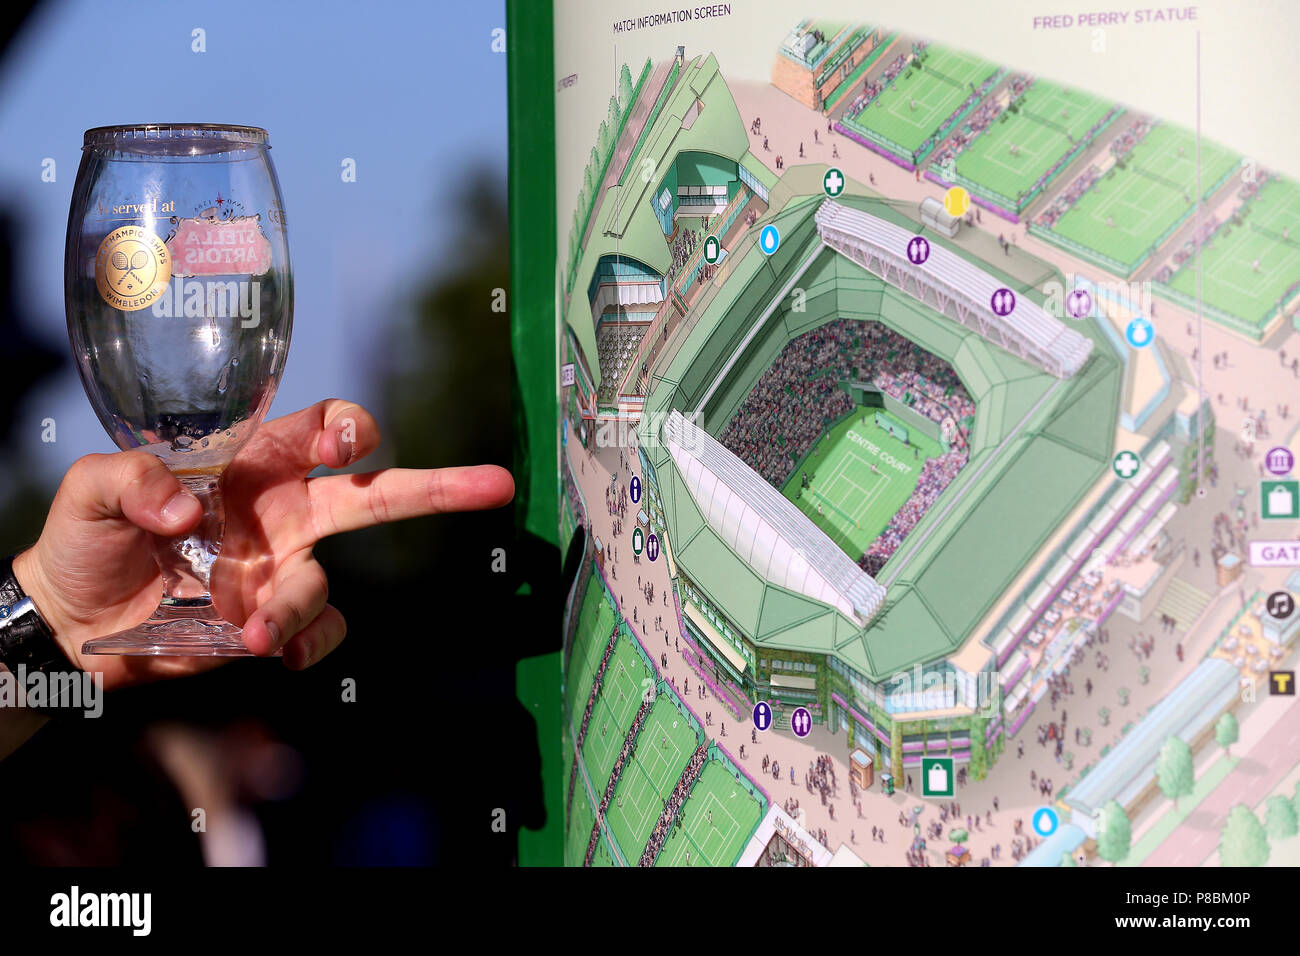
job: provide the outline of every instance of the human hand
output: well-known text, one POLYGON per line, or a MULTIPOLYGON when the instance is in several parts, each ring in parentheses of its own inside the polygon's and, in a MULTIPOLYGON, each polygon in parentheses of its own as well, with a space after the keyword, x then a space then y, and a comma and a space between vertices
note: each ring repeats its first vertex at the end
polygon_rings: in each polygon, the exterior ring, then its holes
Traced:
MULTIPOLYGON (((379 429, 372 416, 357 404, 331 399, 261 425, 221 476, 226 522, 221 553, 212 571, 211 590, 216 609, 229 621, 243 626, 244 643, 255 655, 269 655, 282 648, 286 666, 304 669, 338 646, 347 631, 343 615, 327 603, 328 581, 312 552, 316 542, 333 534, 424 515, 500 507, 513 498, 513 480, 507 470, 491 465, 434 469, 387 469, 366 474, 306 477, 318 465, 339 469, 373 452, 380 440, 379 429)), ((202 508, 159 459, 143 450, 82 457, 65 474, 37 544, 14 559, 14 573, 45 619, 63 651, 79 668, 102 673, 108 688, 161 678, 194 674, 219 665, 224 658, 80 656, 83 642, 131 627, 150 617, 163 591, 150 535, 175 538, 198 526, 202 508)))

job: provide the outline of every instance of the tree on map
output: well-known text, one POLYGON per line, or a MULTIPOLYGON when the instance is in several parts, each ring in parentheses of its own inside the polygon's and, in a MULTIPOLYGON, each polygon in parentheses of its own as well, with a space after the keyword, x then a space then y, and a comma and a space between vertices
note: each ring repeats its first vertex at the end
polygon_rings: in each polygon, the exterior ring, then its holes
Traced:
POLYGON ((1242 803, 1231 808, 1221 835, 1219 847, 1220 861, 1223 866, 1262 866, 1268 859, 1269 849, 1266 831, 1249 808, 1242 803))
POLYGON ((611 138, 618 127, 620 122, 622 113, 620 107, 617 97, 611 96, 608 109, 606 121, 611 132, 611 138))
POLYGON ((1221 715, 1215 726, 1215 741, 1225 749, 1225 755, 1230 756, 1230 746, 1239 740, 1239 726, 1234 714, 1229 711, 1221 715))
POLYGON ((1098 853, 1101 858, 1112 863, 1118 863, 1127 857, 1131 846, 1131 827, 1130 822, 1122 806, 1116 800, 1112 800, 1100 810, 1098 830, 1098 853))
POLYGON ((967 830, 963 828, 959 828, 951 830, 948 837, 954 844, 961 845, 969 839, 969 834, 967 830))
POLYGON ((1111 716, 1111 711, 1106 707, 1099 708, 1098 715, 1100 724, 1104 727, 1109 725, 1109 721, 1111 716))
POLYGON ((629 67, 625 62, 620 69, 617 91, 618 100, 622 107, 625 111, 630 108, 633 94, 633 85, 629 67))
MULTIPOLYGON (((597 150, 598 156, 603 157, 608 155, 610 146, 611 130, 609 123, 603 119, 598 130, 597 143, 597 150)), ((594 174, 599 177, 601 161, 598 158, 594 166, 594 174)))
POLYGON ((1190 748, 1184 740, 1172 735, 1165 742, 1161 749, 1156 762, 1157 781, 1162 792, 1169 798, 1175 801, 1176 810, 1178 798, 1192 793, 1195 784, 1193 759, 1190 748))
POLYGON ((1281 795, 1273 795, 1266 803, 1266 827, 1269 837, 1275 840, 1285 839, 1295 835, 1300 831, 1295 808, 1289 799, 1281 795))

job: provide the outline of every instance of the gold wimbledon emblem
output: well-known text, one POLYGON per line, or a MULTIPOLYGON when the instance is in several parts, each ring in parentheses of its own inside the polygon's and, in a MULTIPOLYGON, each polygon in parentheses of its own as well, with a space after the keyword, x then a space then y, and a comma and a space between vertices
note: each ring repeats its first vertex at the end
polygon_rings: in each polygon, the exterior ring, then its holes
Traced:
POLYGON ((123 226, 109 233, 99 245, 95 262, 96 284, 101 297, 114 308, 124 311, 135 311, 150 305, 167 286, 172 276, 172 261, 166 244, 149 229, 139 226, 123 226))

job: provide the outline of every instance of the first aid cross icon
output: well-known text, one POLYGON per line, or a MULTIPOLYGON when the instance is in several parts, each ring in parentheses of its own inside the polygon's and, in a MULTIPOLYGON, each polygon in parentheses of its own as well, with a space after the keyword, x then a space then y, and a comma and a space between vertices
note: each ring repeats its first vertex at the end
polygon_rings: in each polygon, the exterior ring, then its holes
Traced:
POLYGON ((1125 480, 1131 479, 1140 470, 1140 462, 1137 456, 1131 451, 1122 451, 1115 456, 1112 463, 1113 470, 1118 477, 1125 480))
POLYGON ((823 180, 824 190, 828 196, 833 198, 839 195, 843 190, 845 181, 839 169, 832 167, 826 173, 823 180))

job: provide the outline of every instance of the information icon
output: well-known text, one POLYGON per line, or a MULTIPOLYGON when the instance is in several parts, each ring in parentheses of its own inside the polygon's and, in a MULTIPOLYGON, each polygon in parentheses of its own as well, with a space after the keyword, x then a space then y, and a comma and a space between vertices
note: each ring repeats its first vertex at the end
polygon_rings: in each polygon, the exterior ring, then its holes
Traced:
POLYGON ((634 475, 631 479, 629 485, 629 497, 634 504, 640 502, 642 488, 640 478, 634 475))
POLYGON ((797 737, 802 738, 806 737, 810 733, 812 725, 812 718, 810 713, 807 708, 800 706, 795 709, 791 715, 791 728, 797 737))
POLYGON ((773 719, 773 712, 769 703, 765 701, 760 701, 754 705, 752 713, 754 726, 760 732, 765 731, 771 727, 773 719))
POLYGON ((772 224, 768 224, 760 231, 759 242, 761 250, 767 255, 771 255, 775 253, 779 247, 781 239, 779 231, 776 226, 772 224))
POLYGON ((648 559, 653 562, 657 559, 659 552, 659 544, 657 536, 652 532, 648 537, 646 543, 646 551, 648 559))
POLYGON ((921 236, 914 236, 909 242, 907 248, 907 255, 909 260, 915 265, 923 264, 928 259, 930 252, 930 245, 927 239, 921 236))

